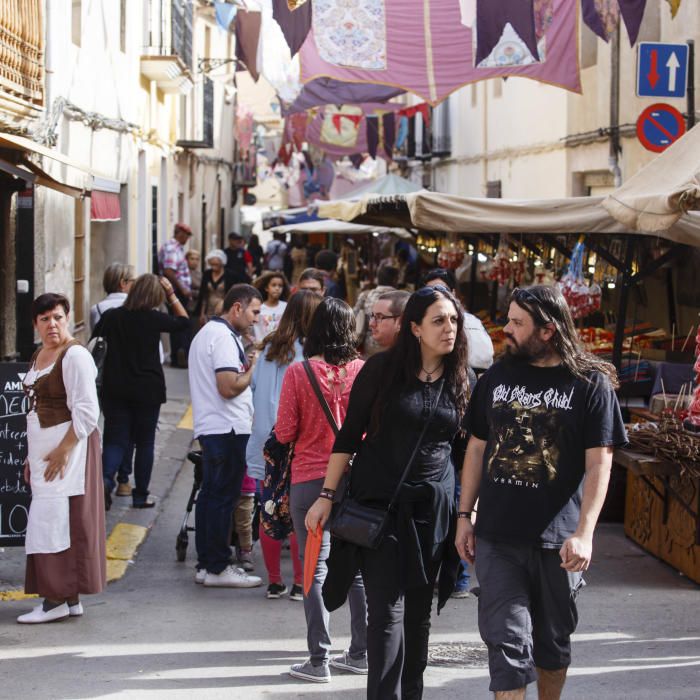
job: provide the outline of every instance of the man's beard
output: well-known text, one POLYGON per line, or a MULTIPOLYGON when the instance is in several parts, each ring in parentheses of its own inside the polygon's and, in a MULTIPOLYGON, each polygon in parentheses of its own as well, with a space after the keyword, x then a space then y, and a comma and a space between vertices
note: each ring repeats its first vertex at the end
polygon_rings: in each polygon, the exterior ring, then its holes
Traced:
POLYGON ((534 332, 529 338, 519 345, 512 336, 506 336, 512 344, 506 344, 505 349, 506 357, 512 360, 517 361, 530 363, 541 359, 549 355, 551 350, 548 344, 536 337, 534 332))

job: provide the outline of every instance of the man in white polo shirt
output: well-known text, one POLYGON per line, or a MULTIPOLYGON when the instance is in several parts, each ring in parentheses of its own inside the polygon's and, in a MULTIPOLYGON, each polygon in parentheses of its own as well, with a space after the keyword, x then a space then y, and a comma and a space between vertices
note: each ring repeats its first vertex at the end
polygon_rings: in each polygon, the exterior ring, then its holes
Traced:
POLYGON ((257 321, 262 301, 260 293, 249 284, 235 284, 226 294, 221 315, 213 317, 197 334, 191 343, 188 365, 195 434, 203 450, 203 480, 197 499, 195 515, 195 537, 198 560, 195 581, 206 586, 246 588, 261 585, 261 579, 231 565, 230 535, 233 509, 239 497, 246 466, 245 454, 252 423, 253 407, 250 383, 255 357, 246 357, 242 338, 257 321))

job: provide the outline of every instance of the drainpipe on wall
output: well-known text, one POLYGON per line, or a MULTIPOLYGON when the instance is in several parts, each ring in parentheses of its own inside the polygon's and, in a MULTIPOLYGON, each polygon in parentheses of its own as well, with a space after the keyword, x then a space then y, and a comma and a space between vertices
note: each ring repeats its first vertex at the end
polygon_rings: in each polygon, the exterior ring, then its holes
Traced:
POLYGON ((609 168, 613 175, 616 189, 622 184, 622 175, 619 163, 620 145, 619 122, 620 88, 620 31, 618 26, 611 38, 611 73, 610 96, 610 139, 609 168))
POLYGON ((483 167, 482 184, 483 196, 487 196, 488 184, 489 179, 488 174, 488 150, 489 146, 488 131, 488 86, 491 81, 482 81, 483 91, 484 97, 482 110, 483 130, 483 160, 482 158, 483 167))

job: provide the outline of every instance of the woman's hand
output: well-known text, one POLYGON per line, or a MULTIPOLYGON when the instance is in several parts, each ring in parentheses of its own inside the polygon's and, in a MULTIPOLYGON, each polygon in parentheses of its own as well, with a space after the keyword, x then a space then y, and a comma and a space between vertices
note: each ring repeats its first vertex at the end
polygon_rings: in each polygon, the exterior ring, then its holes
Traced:
POLYGON ((44 479, 48 482, 53 481, 58 474, 60 479, 64 479, 65 469, 67 465, 70 451, 59 445, 45 457, 47 464, 44 473, 44 479))
POLYGON ((305 525, 308 531, 315 532, 319 523, 323 529, 331 513, 332 503, 329 499, 319 497, 307 512, 305 519, 305 525))
POLYGON ((164 290, 167 297, 171 296, 174 292, 172 284, 167 278, 161 276, 159 279, 160 283, 164 290))
POLYGON ((27 457, 24 462, 23 469, 23 478, 26 484, 30 486, 30 473, 31 473, 29 461, 27 457))

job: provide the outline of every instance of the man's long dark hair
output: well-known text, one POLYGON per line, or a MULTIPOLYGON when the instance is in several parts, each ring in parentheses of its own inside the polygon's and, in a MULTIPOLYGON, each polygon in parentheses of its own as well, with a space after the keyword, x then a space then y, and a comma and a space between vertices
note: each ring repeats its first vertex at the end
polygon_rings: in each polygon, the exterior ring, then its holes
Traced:
POLYGON ((325 361, 329 364, 338 366, 346 364, 359 356, 356 349, 355 318, 351 307, 342 300, 331 297, 325 297, 313 314, 307 336, 304 343, 304 356, 308 358, 317 355, 323 356, 325 361))
POLYGON ((420 346, 411 328, 411 322, 418 324, 422 322, 429 307, 441 298, 446 298, 454 305, 457 315, 457 328, 455 345, 452 352, 444 356, 443 377, 445 382, 443 391, 455 401, 460 423, 465 413, 469 397, 467 337, 464 328, 463 310, 459 302, 447 288, 442 287, 425 287, 412 294, 405 307, 400 328, 395 345, 386 352, 385 373, 374 404, 370 421, 370 433, 376 433, 389 402, 399 396, 417 377, 422 367, 420 346))
POLYGON ((610 363, 586 351, 579 337, 568 305, 560 290, 556 287, 544 285, 536 285, 531 287, 514 289, 510 299, 531 316, 536 326, 541 328, 551 324, 554 328, 555 332, 550 341, 552 347, 560 357, 564 366, 576 377, 588 381, 592 372, 597 371, 608 377, 613 387, 617 388, 619 384, 616 368, 610 363))

